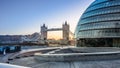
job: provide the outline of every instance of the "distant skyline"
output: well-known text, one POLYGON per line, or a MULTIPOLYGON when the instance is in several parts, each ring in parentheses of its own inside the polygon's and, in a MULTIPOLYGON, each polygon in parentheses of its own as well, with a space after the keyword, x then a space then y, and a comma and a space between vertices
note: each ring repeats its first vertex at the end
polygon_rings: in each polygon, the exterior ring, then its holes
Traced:
POLYGON ((45 23, 48 27, 49 28, 57 28, 62 27, 62 24, 66 21, 68 22, 70 26, 70 29, 73 33, 74 31, 76 26, 79 19, 81 15, 85 10, 94 0, 0 0, 0 35, 20 35, 31 34, 35 32, 40 32, 40 26, 41 26, 45 23))

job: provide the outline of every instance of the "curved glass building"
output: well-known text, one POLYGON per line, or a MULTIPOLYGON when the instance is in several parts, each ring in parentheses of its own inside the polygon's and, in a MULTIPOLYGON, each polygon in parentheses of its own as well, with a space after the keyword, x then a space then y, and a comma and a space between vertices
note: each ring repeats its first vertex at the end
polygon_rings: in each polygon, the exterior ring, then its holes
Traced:
POLYGON ((95 0, 86 10, 81 17, 80 20, 77 25, 75 33, 75 36, 77 40, 77 46, 91 46, 89 47, 93 46, 97 47, 101 46, 102 48, 102 46, 111 47, 116 46, 120 46, 120 0, 95 0))

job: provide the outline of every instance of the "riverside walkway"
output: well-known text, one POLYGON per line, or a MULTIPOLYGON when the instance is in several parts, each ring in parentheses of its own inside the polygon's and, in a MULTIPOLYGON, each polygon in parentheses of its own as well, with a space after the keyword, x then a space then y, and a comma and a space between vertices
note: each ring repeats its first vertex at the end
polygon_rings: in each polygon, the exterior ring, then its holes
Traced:
POLYGON ((13 59, 27 56, 33 56, 35 52, 36 54, 37 52, 40 53, 45 53, 49 51, 59 49, 61 47, 47 47, 49 48, 44 48, 30 49, 22 50, 22 51, 14 53, 9 53, 4 56, 5 55, 0 55, 0 63, 9 63, 9 59, 12 59, 13 61, 13 59))
MULTIPOLYGON (((81 60, 75 61, 76 60, 70 61, 51 61, 53 60, 47 61, 40 61, 38 58, 36 61, 36 55, 32 56, 21 57, 16 59, 14 59, 8 63, 13 64, 23 66, 34 68, 119 68, 120 66, 120 58, 114 59, 109 59, 105 60, 107 59, 101 60, 93 60, 79 61, 81 60)), ((90 53, 89 56, 90 54, 92 58, 93 54, 92 56, 91 53, 98 54, 95 56, 99 56, 97 55, 100 54, 107 54, 105 53, 109 54, 113 53, 114 54, 119 53, 120 49, 120 48, 74 48, 74 47, 70 49, 68 48, 60 48, 58 47, 57 49, 49 51, 45 53, 40 53, 42 54, 38 53, 41 55, 43 55, 47 54, 52 55, 52 54, 56 57, 54 58, 58 58, 53 54, 61 54, 59 55, 65 54, 69 54, 68 56, 75 52, 76 53, 82 52, 80 53, 85 54, 86 54, 86 55, 82 55, 84 58, 87 54, 90 53), (98 51, 99 53, 97 53, 98 51)), ((72 58, 78 59, 81 57, 70 57, 72 58)), ((33 50, 29 50, 27 51, 23 51, 26 52, 35 51, 33 50)), ((119 54, 115 56, 117 56, 120 57, 119 54)), ((108 54, 107 57, 109 56, 108 54)), ((40 57, 39 55, 38 57, 40 57)))

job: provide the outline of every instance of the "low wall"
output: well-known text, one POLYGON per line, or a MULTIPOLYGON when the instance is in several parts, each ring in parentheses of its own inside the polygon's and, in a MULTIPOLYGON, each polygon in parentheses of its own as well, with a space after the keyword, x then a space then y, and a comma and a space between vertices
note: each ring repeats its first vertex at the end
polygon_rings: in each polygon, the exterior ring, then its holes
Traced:
POLYGON ((36 49, 32 49, 21 51, 16 53, 7 59, 13 59, 17 57, 30 56, 35 54, 33 53, 45 53, 53 50, 60 49, 56 47, 57 48, 44 48, 36 49))
POLYGON ((92 61, 103 60, 107 60, 120 59, 120 51, 116 50, 117 51, 113 51, 109 52, 111 51, 105 52, 107 51, 103 52, 97 52, 83 53, 68 53, 54 54, 49 53, 51 54, 42 54, 36 53, 35 56, 35 60, 38 61, 45 61, 49 62, 47 61, 52 62, 61 62, 65 61, 63 62, 76 61, 92 61))

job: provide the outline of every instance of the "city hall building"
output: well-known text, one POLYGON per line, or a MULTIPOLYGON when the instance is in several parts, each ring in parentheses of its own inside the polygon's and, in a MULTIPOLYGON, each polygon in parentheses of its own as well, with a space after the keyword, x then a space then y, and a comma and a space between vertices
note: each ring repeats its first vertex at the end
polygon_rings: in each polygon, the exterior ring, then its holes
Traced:
POLYGON ((96 47, 120 47, 120 0, 95 0, 86 10, 81 17, 78 23, 76 28, 75 35, 77 43, 77 46, 82 46, 93 47, 91 46, 96 47))

